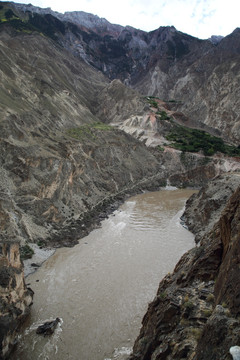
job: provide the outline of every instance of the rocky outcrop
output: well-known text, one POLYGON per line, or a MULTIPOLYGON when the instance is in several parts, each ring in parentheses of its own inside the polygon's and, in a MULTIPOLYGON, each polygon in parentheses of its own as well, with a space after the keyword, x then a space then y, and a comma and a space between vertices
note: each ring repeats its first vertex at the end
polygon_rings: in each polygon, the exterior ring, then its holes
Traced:
POLYGON ((201 237, 211 229, 219 219, 222 212, 225 207, 227 199, 234 193, 239 185, 239 174, 231 174, 221 176, 207 185, 200 189, 200 191, 189 199, 188 198, 186 209, 182 217, 185 221, 190 231, 195 234, 195 241, 198 242, 201 237))
MULTIPOLYGON (((138 338, 135 343, 132 354, 129 359, 133 360, 174 359, 215 360, 219 359, 230 360, 231 356, 228 350, 233 346, 238 345, 240 340, 239 332, 240 324, 238 316, 239 312, 239 290, 237 278, 239 277, 239 258, 240 244, 239 240, 240 182, 240 175, 236 173, 234 181, 238 181, 238 186, 228 198, 223 197, 224 209, 220 215, 217 211, 219 219, 206 234, 200 239, 200 244, 184 255, 180 260, 173 273, 168 275, 161 281, 156 298, 149 306, 148 310, 143 320, 143 325, 138 338)), ((222 178, 214 180, 220 192, 223 184, 222 178)))
POLYGON ((15 343, 19 328, 29 313, 29 307, 32 302, 33 294, 31 290, 26 287, 23 272, 23 265, 20 260, 19 243, 12 241, 5 241, 4 243, 0 242, 0 358, 5 359, 8 355, 11 349, 15 343))

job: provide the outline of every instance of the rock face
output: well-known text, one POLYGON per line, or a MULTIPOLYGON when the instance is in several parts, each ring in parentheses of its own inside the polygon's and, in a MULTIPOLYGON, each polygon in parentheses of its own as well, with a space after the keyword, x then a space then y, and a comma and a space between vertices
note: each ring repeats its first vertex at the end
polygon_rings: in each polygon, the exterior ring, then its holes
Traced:
POLYGON ((23 273, 23 266, 20 260, 19 243, 13 241, 4 242, 4 244, 0 244, 0 359, 4 358, 8 355, 11 348, 15 343, 16 337, 18 333, 19 327, 29 313, 29 306, 31 306, 33 294, 31 290, 26 288, 23 273))
POLYGON ((186 209, 183 216, 190 231, 196 235, 195 240, 197 243, 201 237, 210 230, 219 219, 222 212, 225 207, 227 199, 234 193, 239 185, 239 175, 232 176, 232 173, 227 176, 225 175, 220 177, 216 180, 211 182, 208 186, 202 187, 199 193, 191 197, 187 202, 186 209))
MULTIPOLYGON (((216 209, 216 220, 215 224, 202 213, 208 230, 201 238, 199 246, 192 249, 181 258, 173 273, 166 276, 161 282, 155 299, 149 306, 148 310, 143 320, 143 325, 138 338, 135 343, 132 354, 129 359, 133 360, 174 359, 214 360, 221 359, 226 360, 231 358, 229 351, 230 347, 237 345, 240 340, 239 332, 240 328, 239 316, 239 288, 237 278, 240 274, 239 265, 239 257, 240 245, 239 238, 240 230, 239 226, 240 198, 240 175, 232 175, 235 183, 227 198, 222 191, 223 181, 229 186, 231 180, 226 176, 216 179, 205 189, 206 193, 210 191, 209 187, 216 190, 217 186, 222 198, 223 210, 219 215, 219 209, 216 209)), ((198 196, 201 204, 203 200, 201 192, 198 196)), ((195 222, 199 221, 193 214, 195 222)), ((188 219, 191 215, 186 215, 188 219)))

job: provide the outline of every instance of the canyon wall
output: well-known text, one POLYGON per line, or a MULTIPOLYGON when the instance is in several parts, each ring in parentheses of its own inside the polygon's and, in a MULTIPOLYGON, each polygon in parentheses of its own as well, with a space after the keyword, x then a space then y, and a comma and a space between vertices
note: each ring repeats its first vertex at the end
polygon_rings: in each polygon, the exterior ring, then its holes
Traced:
MULTIPOLYGON (((11 349, 16 342, 16 340, 20 326, 26 318, 30 311, 29 307, 32 302, 33 294, 31 290, 26 287, 23 272, 23 265, 20 260, 19 243, 13 240, 14 241, 5 241, 4 243, 0 243, 0 359, 7 357, 11 349)), ((2 219, 1 224, 2 226, 2 219)))
MULTIPOLYGON (((124 28, 84 15, 84 24, 78 24, 79 14, 68 14, 65 18, 47 9, 34 12, 36 8, 3 2, 1 16, 8 12, 10 18, 0 22, 0 99, 0 245, 0 291, 1 311, 0 316, 2 356, 6 355, 15 341, 16 331, 27 314, 32 300, 32 292, 25 287, 19 251, 32 242, 41 246, 72 246, 127 196, 146 189, 153 190, 166 185, 167 181, 176 186, 202 186, 210 179, 223 172, 239 169, 239 159, 231 159, 219 154, 209 158, 202 153, 193 154, 173 149, 166 140, 166 133, 178 122, 194 127, 204 127, 238 145, 239 126, 237 110, 238 50, 234 45, 238 40, 238 30, 229 39, 230 51, 224 38, 217 46, 208 41, 202 41, 178 32, 174 27, 161 28, 149 34, 129 27, 124 28), (174 100, 160 105, 173 117, 166 121, 157 117, 157 110, 137 91, 174 100), (211 120, 208 102, 214 100, 211 120), (223 61, 220 65, 214 61, 219 58, 220 48, 223 61), (222 71, 228 68, 227 76, 222 77, 222 71), (202 70, 207 75, 203 84, 202 70), (203 101, 207 85, 207 98, 203 101), (206 61, 208 68, 202 67, 206 61)), ((176 300, 173 307, 166 305, 171 315, 179 313, 181 307, 176 300)), ((213 283, 204 284, 202 288, 211 294, 213 283)), ((221 226, 224 232, 229 235, 230 231, 224 220, 221 226)), ((196 285, 190 285, 189 296, 196 294, 196 285)), ((220 288, 216 288, 216 299, 224 297, 220 288)), ((195 259, 195 252, 185 257, 189 263, 195 259)), ((232 240, 224 240, 226 253, 232 240)), ((226 266, 230 267, 229 258, 226 254, 226 266)), ((210 305, 205 304, 204 310, 211 310, 210 305)), ((224 273, 219 272, 219 279, 224 278, 224 273)), ((219 250, 209 248, 211 254, 219 250)), ((207 321, 199 320, 202 326, 207 321)))

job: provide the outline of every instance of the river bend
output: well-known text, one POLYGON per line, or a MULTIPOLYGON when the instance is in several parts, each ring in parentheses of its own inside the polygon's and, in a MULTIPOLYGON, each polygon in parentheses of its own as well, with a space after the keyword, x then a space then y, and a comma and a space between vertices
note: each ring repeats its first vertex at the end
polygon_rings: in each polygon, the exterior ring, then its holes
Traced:
POLYGON ((65 360, 86 360, 125 359, 130 352, 134 341, 139 332, 142 318, 147 309, 148 303, 154 298, 160 281, 166 274, 172 270, 183 253, 194 246, 193 235, 180 225, 179 218, 181 214, 186 200, 194 191, 188 190, 163 190, 158 192, 146 193, 132 197, 127 201, 107 219, 102 222, 101 228, 94 230, 77 245, 73 248, 64 248, 57 250, 55 254, 49 258, 37 272, 28 276, 27 281, 35 292, 34 301, 31 311, 31 316, 26 328, 20 338, 20 342, 16 353, 12 355, 11 359, 26 360, 34 359, 65 360), (35 334, 36 327, 45 321, 59 316, 63 321, 52 337, 42 337, 35 334))

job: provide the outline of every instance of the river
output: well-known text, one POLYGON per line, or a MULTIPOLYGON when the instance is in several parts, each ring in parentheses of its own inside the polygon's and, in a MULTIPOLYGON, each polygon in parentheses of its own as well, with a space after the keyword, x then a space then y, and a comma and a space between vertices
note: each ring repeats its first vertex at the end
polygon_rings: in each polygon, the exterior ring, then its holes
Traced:
POLYGON ((38 271, 27 277, 27 282, 35 292, 31 315, 25 329, 19 339, 19 344, 16 352, 11 356, 11 360, 35 360, 39 359, 60 360, 86 360, 125 359, 130 352, 134 341, 139 332, 142 318, 147 309, 148 303, 155 297, 160 280, 168 273, 172 271, 182 254, 194 246, 193 235, 181 226, 179 219, 186 200, 193 192, 192 190, 164 190, 157 192, 144 193, 131 198, 127 201, 107 219, 102 222, 101 228, 94 230, 73 248, 63 248, 56 251, 42 266, 38 271), (48 320, 61 317, 61 322, 52 337, 43 337, 35 333, 37 326, 48 320))

